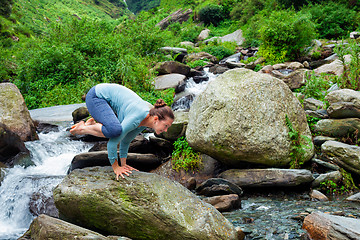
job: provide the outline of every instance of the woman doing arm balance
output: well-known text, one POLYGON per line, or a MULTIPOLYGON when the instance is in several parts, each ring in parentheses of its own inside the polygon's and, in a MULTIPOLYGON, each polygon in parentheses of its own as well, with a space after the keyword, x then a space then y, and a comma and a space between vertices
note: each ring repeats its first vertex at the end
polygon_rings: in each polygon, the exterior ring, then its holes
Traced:
POLYGON ((133 91, 123 86, 117 84, 101 83, 90 89, 86 96, 86 103, 88 110, 92 117, 84 123, 83 121, 74 125, 70 131, 73 134, 88 134, 96 136, 109 138, 107 146, 109 160, 116 175, 116 179, 118 180, 119 175, 124 178, 123 174, 128 175, 135 169, 126 164, 126 159, 130 143, 135 137, 147 127, 154 129, 157 134, 164 132, 170 127, 174 120, 174 115, 170 107, 166 106, 166 102, 159 98, 153 107, 147 102, 143 100, 133 91), (117 147, 120 142, 120 165, 118 164, 117 147))

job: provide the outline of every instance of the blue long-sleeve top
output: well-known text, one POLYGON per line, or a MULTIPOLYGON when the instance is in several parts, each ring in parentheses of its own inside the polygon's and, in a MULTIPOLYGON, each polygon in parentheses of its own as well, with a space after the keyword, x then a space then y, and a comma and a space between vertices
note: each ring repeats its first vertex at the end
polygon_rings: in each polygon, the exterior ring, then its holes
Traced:
POLYGON ((120 142, 119 154, 121 158, 126 158, 131 141, 141 132, 147 127, 139 127, 139 125, 143 119, 147 116, 151 107, 151 104, 143 100, 133 91, 123 86, 117 84, 103 83, 96 85, 95 90, 96 96, 107 101, 117 116, 122 126, 122 132, 120 136, 114 138, 110 138, 107 144, 108 156, 111 165, 118 159, 117 152, 117 147, 120 142))

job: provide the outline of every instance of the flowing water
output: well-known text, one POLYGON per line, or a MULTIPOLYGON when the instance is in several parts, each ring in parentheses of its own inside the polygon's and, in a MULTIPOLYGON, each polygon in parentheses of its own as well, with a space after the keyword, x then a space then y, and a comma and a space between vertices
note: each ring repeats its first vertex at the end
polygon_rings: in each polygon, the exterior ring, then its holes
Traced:
POLYGON ((0 186, 0 240, 11 239, 16 239, 22 235, 28 228, 34 217, 30 212, 29 207, 30 198, 35 193, 41 193, 45 196, 52 197, 52 189, 63 179, 74 156, 79 153, 87 151, 91 145, 78 141, 71 141, 69 138, 69 132, 65 129, 69 126, 60 126, 60 131, 46 134, 39 134, 40 140, 25 143, 31 154, 34 165, 26 168, 18 166, 6 170, 5 177, 0 186))

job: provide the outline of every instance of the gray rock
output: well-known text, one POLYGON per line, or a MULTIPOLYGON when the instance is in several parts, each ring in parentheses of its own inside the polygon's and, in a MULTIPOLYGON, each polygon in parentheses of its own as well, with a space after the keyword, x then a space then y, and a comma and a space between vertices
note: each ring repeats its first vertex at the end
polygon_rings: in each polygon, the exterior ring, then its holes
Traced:
POLYGON ((291 62, 288 66, 288 68, 295 70, 302 68, 304 68, 304 65, 298 62, 291 62))
POLYGON ((322 174, 321 174, 312 182, 311 186, 314 188, 320 187, 322 182, 325 182, 330 180, 334 182, 334 183, 338 183, 342 178, 342 174, 338 171, 333 171, 328 173, 322 174))
POLYGON ((347 118, 360 118, 360 106, 356 106, 354 103, 350 102, 334 102, 336 103, 332 103, 328 108, 327 111, 331 119, 332 118, 338 119, 347 118))
POLYGON ((203 30, 202 30, 197 38, 198 41, 202 41, 208 38, 209 36, 210 31, 209 29, 205 29, 203 30))
POLYGON ((348 201, 360 202, 360 193, 357 193, 353 195, 345 199, 348 201))
POLYGON ((317 122, 314 126, 314 132, 317 133, 327 136, 336 137, 350 137, 354 135, 357 131, 357 135, 360 136, 360 119, 356 118, 349 118, 347 119, 323 119, 317 122))
POLYGON ((185 42, 180 42, 181 47, 182 46, 195 47, 195 44, 193 42, 187 41, 183 41, 185 42))
POLYGON ((321 101, 313 98, 306 98, 308 99, 304 99, 304 109, 306 110, 310 110, 314 111, 324 108, 325 104, 321 101))
POLYGON ((173 73, 175 74, 168 74, 159 76, 155 78, 155 90, 162 90, 170 88, 176 88, 179 84, 180 83, 186 79, 186 76, 181 74, 173 73))
POLYGON ((107 237, 95 232, 78 226, 64 221, 59 219, 42 214, 33 220, 28 231, 18 240, 37 239, 41 239, 64 240, 71 240, 75 239, 84 240, 94 239, 101 240, 109 240, 113 239, 124 240, 132 240, 125 237, 117 237, 115 238, 111 237, 107 237))
POLYGON ((357 32, 355 31, 350 33, 350 38, 353 39, 358 39, 360 36, 360 32, 357 32))
POLYGON ((313 158, 312 161, 316 164, 320 165, 330 170, 332 170, 336 171, 340 170, 340 167, 334 164, 332 164, 328 162, 323 161, 319 159, 313 158))
POLYGON ((179 9, 165 18, 160 21, 156 26, 158 26, 162 29, 166 29, 170 24, 178 22, 181 23, 187 21, 192 13, 193 12, 192 9, 182 10, 184 9, 179 9))
POLYGON ((315 69, 314 72, 317 74, 325 73, 328 74, 333 74, 339 76, 340 76, 343 74, 344 70, 344 66, 343 66, 341 61, 337 59, 330 63, 326 64, 323 65, 315 69))
POLYGON ((212 205, 220 212, 225 212, 235 210, 241 208, 241 201, 238 195, 236 194, 231 194, 227 195, 216 196, 205 198, 203 200, 208 203, 212 205))
POLYGON ((59 218, 59 213, 56 207, 55 208, 54 200, 52 196, 46 196, 44 193, 40 192, 35 192, 37 193, 33 193, 30 199, 29 205, 29 209, 31 213, 35 216, 38 216, 42 214, 45 214, 49 216, 59 218))
POLYGON ((320 146, 325 142, 331 140, 336 141, 336 138, 325 136, 324 136, 318 135, 320 136, 315 136, 313 139, 313 141, 316 146, 320 146))
POLYGON ((154 68, 154 70, 158 72, 159 74, 160 75, 176 73, 181 74, 186 76, 189 75, 190 71, 190 67, 182 63, 181 63, 174 61, 165 61, 167 62, 162 62, 157 64, 154 68))
POLYGON ((241 188, 235 184, 225 179, 219 178, 212 178, 207 180, 201 184, 196 188, 196 192, 201 195, 208 196, 208 197, 212 196, 221 195, 236 194, 240 196, 244 193, 243 192, 241 188))
POLYGON ((208 179, 216 177, 220 172, 224 170, 223 165, 219 162, 211 157, 201 153, 201 162, 200 169, 193 171, 192 170, 186 171, 183 168, 177 171, 173 169, 172 164, 170 160, 164 163, 156 169, 151 172, 178 182, 182 184, 183 186, 187 186, 187 182, 189 178, 195 178, 196 182, 196 185, 199 185, 208 179))
POLYGON ((81 107, 77 109, 72 112, 73 122, 75 123, 86 118, 90 116, 89 112, 88 111, 87 107, 83 106, 84 107, 81 107))
MULTIPOLYGON (((80 169, 88 167, 99 166, 110 166, 110 164, 107 151, 97 151, 93 152, 81 153, 74 157, 72 161, 70 166, 69 171, 70 172, 76 169, 80 169)), ((153 154, 148 154, 128 153, 127 160, 127 164, 139 170, 144 171, 149 171, 156 168, 161 164, 162 161, 163 160, 153 154)))
POLYGON ((31 141, 39 139, 34 124, 24 100, 24 99, 16 85, 9 83, 0 83, 0 122, 6 125, 11 131, 19 136, 22 141, 31 141))
POLYGON ((116 181, 115 176, 111 167, 93 167, 95 168, 78 169, 69 174, 53 191, 56 205, 61 215, 73 222, 78 223, 90 229, 98 229, 109 234, 125 236, 136 239, 202 239, 237 239, 237 233, 233 225, 212 206, 202 201, 195 195, 178 183, 162 177, 156 174, 140 172, 134 172, 128 177, 116 181))
POLYGON ((12 167, 15 165, 20 165, 27 166, 32 165, 29 151, 26 147, 24 143, 17 134, 13 133, 10 129, 8 129, 6 125, 0 123, 0 163, 4 163, 8 167, 12 167))
POLYGON ((343 143, 335 141, 328 141, 321 145, 321 151, 324 157, 330 161, 332 161, 343 168, 347 171, 352 172, 358 174, 360 174, 360 147, 354 145, 350 145, 343 143))
POLYGON ((169 47, 161 47, 159 50, 165 53, 168 53, 172 55, 177 54, 185 54, 186 56, 187 52, 187 49, 185 48, 169 47))
POLYGON ((307 230, 308 234, 310 235, 311 239, 318 239, 341 240, 356 239, 360 239, 360 220, 352 218, 332 215, 320 212, 314 212, 305 217, 303 224, 303 229, 307 230))
POLYGON ((215 158, 229 166, 238 167, 245 163, 256 163, 271 166, 286 166, 291 162, 290 152, 291 145, 288 133, 289 129, 285 123, 286 114, 297 131, 305 137, 301 138, 302 144, 308 146, 305 150, 304 160, 308 161, 313 156, 314 150, 311 140, 311 135, 304 111, 300 103, 287 86, 281 80, 274 78, 267 74, 256 73, 246 69, 232 69, 221 75, 209 83, 206 89, 195 99, 189 112, 189 121, 186 134, 190 146, 197 150, 215 158))
POLYGON ((329 102, 330 105, 337 102, 349 102, 353 103, 355 107, 360 108, 360 92, 350 89, 342 89, 338 90, 332 91, 326 95, 325 100, 329 102))
POLYGON ((329 117, 326 110, 324 109, 320 109, 315 111, 311 110, 306 110, 305 112, 307 116, 310 116, 322 119, 326 119, 329 118, 329 117))
POLYGON ((219 177, 227 180, 234 183, 239 186, 244 188, 265 187, 293 187, 310 184, 314 179, 310 171, 302 169, 274 169, 234 169, 228 170, 220 174, 219 177))
POLYGON ((190 62, 198 60, 204 60, 206 59, 212 62, 213 63, 217 63, 218 61, 218 59, 214 56, 208 53, 204 52, 200 52, 198 53, 193 53, 186 56, 185 60, 186 62, 190 62))
POLYGON ((315 190, 313 190, 310 192, 310 196, 312 200, 325 201, 329 201, 329 199, 325 196, 327 195, 325 195, 319 191, 315 190))
POLYGON ((213 37, 205 41, 205 43, 211 42, 212 41, 229 42, 236 42, 239 47, 244 41, 245 40, 243 36, 242 31, 243 30, 239 29, 234 32, 229 34, 222 37, 213 37))

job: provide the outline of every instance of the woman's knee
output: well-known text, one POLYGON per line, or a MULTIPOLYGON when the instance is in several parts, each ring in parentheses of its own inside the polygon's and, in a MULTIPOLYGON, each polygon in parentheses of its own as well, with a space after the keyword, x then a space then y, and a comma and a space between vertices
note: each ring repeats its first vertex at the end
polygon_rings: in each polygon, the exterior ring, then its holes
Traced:
POLYGON ((103 127, 102 131, 104 135, 108 138, 114 138, 120 136, 122 132, 122 128, 120 123, 119 125, 103 126, 103 127))

